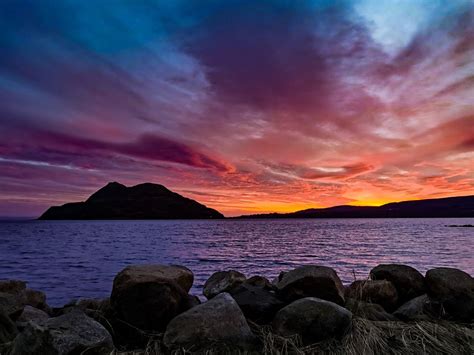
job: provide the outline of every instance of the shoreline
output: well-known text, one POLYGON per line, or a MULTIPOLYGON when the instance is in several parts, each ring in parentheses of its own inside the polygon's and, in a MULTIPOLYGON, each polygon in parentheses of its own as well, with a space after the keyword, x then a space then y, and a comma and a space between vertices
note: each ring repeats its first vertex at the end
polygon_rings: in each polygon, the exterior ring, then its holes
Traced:
POLYGON ((0 353, 22 354, 47 353, 73 354, 82 349, 98 355, 136 350, 154 354, 165 354, 184 349, 198 353, 260 353, 281 347, 304 354, 314 350, 338 353, 363 353, 361 345, 379 353, 394 339, 401 352, 415 353, 419 346, 433 346, 432 351, 442 351, 444 346, 465 353, 474 349, 474 281, 472 276, 458 269, 446 268, 429 269, 424 276, 412 267, 399 264, 382 264, 372 269, 367 278, 344 286, 334 269, 322 266, 306 265, 281 274, 271 281, 261 276, 248 277, 235 270, 217 271, 204 283, 203 294, 208 301, 203 302, 196 296, 189 293, 194 281, 194 274, 185 266, 147 264, 128 266, 116 275, 110 297, 105 299, 80 299, 60 307, 49 307, 44 293, 26 288, 26 283, 16 280, 0 280, 0 353), (379 334, 368 343, 363 339, 366 332, 379 334), (407 332, 414 332, 405 345, 401 337, 407 332))

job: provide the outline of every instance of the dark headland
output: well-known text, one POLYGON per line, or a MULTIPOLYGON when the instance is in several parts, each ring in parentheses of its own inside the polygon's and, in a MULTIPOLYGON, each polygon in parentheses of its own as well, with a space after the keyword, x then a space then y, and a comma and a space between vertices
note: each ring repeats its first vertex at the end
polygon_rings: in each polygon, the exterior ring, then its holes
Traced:
POLYGON ((162 185, 149 183, 140 184, 129 188, 117 182, 111 182, 93 194, 84 202, 67 203, 61 206, 54 206, 48 209, 39 219, 48 220, 76 220, 121 219, 214 219, 225 218, 221 213, 204 205, 169 190, 162 185))
POLYGON ((425 218, 474 217, 474 195, 469 196, 451 197, 446 198, 417 200, 389 203, 378 207, 370 206, 355 206, 345 205, 326 208, 315 208, 298 211, 290 213, 279 213, 259 214, 242 216, 239 218, 339 218, 425 218))

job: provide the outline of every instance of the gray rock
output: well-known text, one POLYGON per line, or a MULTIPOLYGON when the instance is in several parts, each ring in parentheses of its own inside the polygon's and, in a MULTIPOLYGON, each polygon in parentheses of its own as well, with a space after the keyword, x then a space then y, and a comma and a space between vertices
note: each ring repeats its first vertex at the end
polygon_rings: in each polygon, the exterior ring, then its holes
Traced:
POLYGON ((262 324, 270 322, 278 311, 280 309, 286 304, 278 298, 275 293, 264 288, 245 283, 231 290, 230 293, 240 307, 246 318, 251 320, 257 323, 262 324))
POLYGON ((301 298, 310 297, 316 297, 336 303, 340 305, 344 305, 344 287, 336 272, 331 268, 323 266, 314 266, 310 265, 300 267, 283 274, 277 285, 277 294, 283 299, 288 302, 301 298))
POLYGON ((104 327, 97 322, 85 315, 82 311, 76 309, 66 314, 55 318, 51 318, 39 324, 30 322, 24 330, 14 340, 11 351, 11 355, 48 354, 64 355, 69 354, 109 354, 113 349, 113 344, 111 336, 104 327))
POLYGON ((347 332, 351 325, 352 317, 352 313, 348 310, 332 302, 326 301, 318 298, 308 297, 296 301, 285 307, 278 312, 273 321, 273 328, 276 333, 286 337, 296 335, 300 335, 304 344, 311 344, 329 338, 341 336, 347 332))
POLYGON ((243 283, 246 279, 245 275, 237 271, 233 270, 227 271, 220 271, 213 274, 210 277, 205 283, 203 289, 203 293, 206 298, 210 299, 221 293, 230 291, 233 288, 243 283))
POLYGON ((17 320, 17 322, 22 323, 30 322, 31 321, 36 323, 40 323, 45 320, 49 319, 49 315, 45 312, 41 310, 28 305, 24 307, 24 309, 20 316, 17 320))
POLYGON ((426 284, 428 296, 434 301, 441 303, 448 316, 461 321, 474 321, 474 279, 468 274, 458 269, 450 268, 436 268, 429 270, 426 274, 426 284))
POLYGON ((396 288, 390 281, 384 280, 357 280, 347 287, 345 292, 345 296, 351 298, 362 301, 381 305, 386 311, 392 311, 397 308, 398 300, 398 294, 396 288))
POLYGON ((406 265, 396 264, 381 264, 374 268, 370 272, 370 276, 372 280, 386 280, 392 282, 396 289, 398 294, 398 304, 400 305, 408 301, 425 293, 424 277, 414 268, 406 265))
POLYGON ((232 349, 251 349, 255 347, 256 342, 256 338, 250 329, 242 312, 233 298, 227 293, 221 293, 210 300, 187 311, 179 315, 170 322, 164 335, 163 341, 165 346, 169 349, 182 349, 195 351, 210 348, 215 348, 228 349, 224 353, 232 349))
POLYGON ((369 303, 361 301, 356 300, 351 298, 346 298, 345 308, 352 312, 353 316, 362 318, 367 319, 373 321, 396 321, 397 319, 395 316, 385 311, 385 310, 381 305, 373 303, 369 303))
POLYGON ((393 314, 395 316, 401 320, 406 321, 412 321, 416 320, 418 321, 425 320, 429 320, 430 318, 428 310, 430 306, 430 298, 426 295, 419 296, 408 301, 397 309, 393 314))
POLYGON ((187 309, 188 301, 188 292, 193 282, 193 273, 188 269, 181 266, 151 265, 128 266, 115 277, 110 302, 119 319, 137 328, 145 330, 163 331, 170 320, 180 313, 187 309))

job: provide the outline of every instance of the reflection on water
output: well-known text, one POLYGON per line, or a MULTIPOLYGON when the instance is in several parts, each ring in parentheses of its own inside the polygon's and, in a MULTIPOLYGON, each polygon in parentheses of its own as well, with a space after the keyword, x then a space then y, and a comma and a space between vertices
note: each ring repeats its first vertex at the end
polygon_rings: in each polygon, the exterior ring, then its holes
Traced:
POLYGON ((45 291, 51 304, 58 305, 78 297, 106 297, 110 292, 114 275, 128 264, 145 263, 161 263, 180 264, 189 267, 195 274, 194 292, 200 294, 203 283, 215 271, 232 268, 240 271, 248 276, 258 274, 273 278, 281 271, 303 264, 318 264, 334 267, 344 283, 351 282, 354 277, 366 278, 370 269, 380 263, 395 262, 408 264, 424 272, 429 268, 437 266, 448 266, 461 268, 473 275, 474 263, 472 252, 474 245, 474 228, 450 228, 445 225, 460 224, 474 224, 472 219, 336 219, 314 220, 243 220, 197 221, 46 221, 0 222, 0 279, 13 278, 28 281, 30 287, 45 291))

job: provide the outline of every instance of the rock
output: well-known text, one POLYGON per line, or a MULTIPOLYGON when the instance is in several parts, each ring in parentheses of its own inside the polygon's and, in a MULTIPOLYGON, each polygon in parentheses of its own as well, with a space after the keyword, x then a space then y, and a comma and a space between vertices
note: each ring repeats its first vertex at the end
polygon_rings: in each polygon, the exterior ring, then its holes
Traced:
POLYGON ((379 304, 387 311, 393 311, 396 307, 398 303, 398 296, 396 288, 390 281, 384 280, 358 280, 353 282, 350 286, 346 288, 345 296, 351 298, 362 301, 379 304))
POLYGON ((145 264, 147 265, 132 265, 125 268, 118 274, 114 280, 114 286, 116 289, 127 288, 132 285, 139 283, 169 281, 175 282, 187 292, 189 291, 192 286, 194 280, 194 276, 191 270, 183 266, 175 265, 145 264))
POLYGON ((26 305, 42 310, 48 313, 50 309, 46 301, 46 294, 40 291, 27 288, 24 292, 26 300, 25 299, 26 305))
POLYGON ((426 274, 426 281, 427 293, 430 299, 440 303, 448 315, 454 319, 468 322, 474 320, 474 279, 468 274, 460 270, 452 268, 437 268, 429 270, 426 274))
POLYGON ((145 330, 163 331, 170 320, 187 309, 188 292, 193 282, 193 273, 188 269, 181 266, 149 265, 127 266, 115 277, 111 297, 111 304, 116 313, 118 318, 134 327, 145 330))
POLYGON ((0 293, 0 311, 2 311, 14 321, 20 316, 23 311, 24 307, 24 298, 16 294, 4 293, 0 293))
POLYGON ((97 312, 102 313, 108 311, 111 307, 109 298, 99 299, 95 299, 81 298, 79 299, 74 299, 70 301, 62 307, 54 307, 48 312, 51 316, 56 317, 67 313, 77 308, 81 309, 83 311, 89 316, 95 319, 93 315, 97 313, 97 312))
POLYGON ((169 349, 191 349, 194 351, 209 348, 221 348, 223 353, 230 352, 230 349, 243 349, 245 350, 254 348, 256 343, 256 338, 251 331, 243 314, 236 302, 228 293, 221 293, 210 300, 187 311, 179 315, 169 323, 163 338, 164 345, 169 349))
MULTIPOLYGON (((17 333, 17 329, 14 323, 6 313, 0 309, 0 344, 8 343, 14 339, 17 333)), ((1 350, 0 348, 0 353, 2 353, 1 350)))
POLYGON ((31 321, 37 323, 45 320, 49 318, 49 315, 45 312, 41 310, 28 305, 24 307, 24 309, 20 316, 17 320, 17 322, 21 323, 25 323, 31 321))
POLYGON ((264 324, 270 322, 278 311, 280 309, 286 304, 278 298, 275 293, 261 287, 251 285, 246 282, 241 285, 233 289, 230 293, 240 307, 246 318, 260 324, 264 324))
POLYGON ((272 280, 272 284, 276 289, 276 286, 278 283, 283 277, 287 272, 288 271, 281 271, 278 276, 277 276, 272 280))
POLYGON ((3 293, 15 294, 19 294, 25 291, 26 287, 26 282, 19 280, 0 280, 0 292, 3 293))
POLYGON ((0 311, 2 311, 14 321, 20 316, 26 303, 25 293, 24 292, 26 288, 26 284, 24 281, 16 280, 0 280, 0 311))
POLYGON ((397 309, 393 314, 395 316, 401 320, 406 321, 410 321, 415 320, 419 321, 424 320, 429 320, 428 310, 430 305, 430 300, 428 296, 424 294, 408 301, 397 309))
POLYGON ((425 293, 424 278, 417 270, 407 265, 395 264, 381 264, 371 270, 370 275, 372 280, 386 280, 392 282, 396 289, 398 294, 398 303, 402 304, 425 293))
POLYGON ((76 309, 66 314, 55 318, 51 318, 39 324, 30 322, 26 327, 14 340, 11 351, 11 355, 48 354, 55 354, 60 355, 71 354, 108 354, 114 349, 111 336, 104 327, 97 322, 85 315, 82 311, 76 309))
POLYGON ((296 301, 281 309, 276 315, 272 323, 273 328, 276 333, 286 337, 296 335, 300 335, 304 344, 311 344, 329 338, 341 336, 347 332, 351 325, 352 313, 348 310, 334 303, 317 298, 311 297, 307 297, 296 301))
POLYGON ((362 318, 367 319, 373 321, 394 321, 398 319, 391 314, 385 311, 385 310, 381 305, 373 303, 369 303, 361 301, 356 300, 351 298, 346 298, 345 308, 352 312, 353 316, 362 318))
POLYGON ((233 288, 243 283, 246 279, 245 275, 237 271, 233 270, 227 271, 220 271, 213 274, 211 276, 204 284, 203 293, 206 298, 210 299, 214 297, 220 293, 227 292, 233 288))
POLYGON ((301 298, 310 297, 316 297, 336 303, 340 305, 344 305, 344 287, 336 272, 331 268, 323 266, 303 266, 283 274, 277 285, 277 293, 283 299, 288 302, 301 298))
POLYGON ((26 282, 18 280, 0 280, 0 293, 4 293, 13 295, 24 305, 28 305, 42 310, 49 313, 49 308, 46 302, 46 296, 43 292, 31 289, 26 287, 26 282))
POLYGON ((75 302, 75 306, 81 308, 79 309, 88 310, 93 310, 100 311, 110 306, 110 300, 109 298, 101 299, 90 299, 82 298, 75 302))
POLYGON ((267 278, 260 276, 256 275, 258 276, 252 276, 243 283, 253 286, 259 287, 268 290, 274 290, 276 289, 275 285, 270 282, 267 278))
POLYGON ((185 308, 187 309, 191 309, 191 308, 196 306, 200 304, 201 304, 201 300, 197 296, 189 294, 185 303, 186 304, 185 308))

